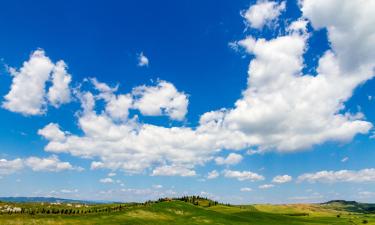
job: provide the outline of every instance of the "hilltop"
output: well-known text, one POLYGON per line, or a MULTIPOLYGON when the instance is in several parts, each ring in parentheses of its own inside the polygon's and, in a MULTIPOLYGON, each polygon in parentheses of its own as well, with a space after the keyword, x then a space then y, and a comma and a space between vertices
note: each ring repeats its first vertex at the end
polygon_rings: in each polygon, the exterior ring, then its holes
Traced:
POLYGON ((375 204, 365 203, 361 203, 354 201, 336 200, 332 200, 321 204, 323 207, 328 208, 346 211, 350 212, 365 213, 375 213, 375 204))

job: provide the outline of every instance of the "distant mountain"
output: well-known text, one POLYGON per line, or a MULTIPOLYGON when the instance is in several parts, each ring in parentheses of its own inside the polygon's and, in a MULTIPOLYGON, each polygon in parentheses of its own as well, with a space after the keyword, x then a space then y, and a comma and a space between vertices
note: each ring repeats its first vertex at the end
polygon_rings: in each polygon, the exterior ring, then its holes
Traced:
POLYGON ((337 200, 333 200, 321 204, 323 207, 338 210, 343 210, 351 212, 366 213, 375 213, 375 204, 365 203, 360 203, 355 201, 337 200))
POLYGON ((0 197, 0 201, 7 202, 25 203, 26 202, 39 202, 58 203, 75 203, 88 204, 92 204, 105 203, 103 202, 93 201, 81 200, 65 199, 61 198, 49 197, 0 197))

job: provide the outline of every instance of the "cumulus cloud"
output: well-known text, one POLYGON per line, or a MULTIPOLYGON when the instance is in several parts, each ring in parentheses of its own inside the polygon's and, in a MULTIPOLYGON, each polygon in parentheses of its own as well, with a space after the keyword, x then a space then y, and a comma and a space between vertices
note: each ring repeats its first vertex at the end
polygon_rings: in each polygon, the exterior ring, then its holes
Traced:
POLYGON ((270 25, 273 21, 277 19, 281 13, 281 12, 285 10, 285 1, 278 3, 275 1, 262 0, 258 0, 256 4, 252 5, 243 15, 244 17, 252 28, 260 29, 264 27, 266 25, 270 25))
POLYGON ((357 183, 368 182, 375 182, 375 170, 374 168, 370 168, 368 169, 364 169, 356 171, 354 170, 350 170, 328 171, 321 171, 314 173, 307 173, 303 174, 298 177, 298 182, 301 182, 306 181, 312 183, 326 183, 349 182, 357 183))
MULTIPOLYGON (((129 118, 128 109, 134 109, 147 116, 167 116, 175 120, 183 120, 187 114, 188 96, 177 90, 174 85, 165 81, 160 81, 154 86, 141 86, 134 88, 132 92, 127 94, 117 94, 115 90, 107 85, 100 85, 96 88, 100 93, 95 95, 88 91, 79 96, 82 103, 82 113, 78 114, 78 125, 82 132, 79 136, 63 130, 57 125, 49 125, 38 132, 49 141, 44 150, 56 153, 69 153, 74 156, 97 159, 90 167, 96 169, 100 168, 119 169, 131 172, 140 172, 148 168, 152 169, 152 175, 195 175, 194 167, 214 159, 221 150, 237 150, 255 148, 257 152, 270 151, 290 152, 302 150, 329 141, 348 142, 357 134, 367 134, 372 127, 361 112, 351 113, 345 108, 345 102, 350 99, 355 89, 374 76, 374 26, 367 26, 375 8, 372 1, 357 1, 362 4, 353 4, 349 1, 312 1, 300 1, 304 18, 291 23, 289 31, 284 35, 269 39, 249 37, 237 43, 254 56, 249 65, 247 87, 232 108, 222 109, 204 113, 196 127, 177 126, 166 127, 140 122, 137 117, 129 118), (316 75, 302 73, 304 66, 303 56, 307 49, 306 20, 312 23, 315 29, 327 28, 329 41, 332 47, 320 57, 316 75), (99 113, 95 109, 97 100, 105 100, 105 110, 99 113), (349 59, 352 54, 355 58, 352 63, 349 59), (340 10, 345 13, 336 13, 336 9, 340 10)), ((247 171, 226 171, 224 175, 241 179, 255 175, 247 171)))
POLYGON ((133 89, 132 93, 135 98, 134 105, 133 107, 139 110, 144 115, 149 115, 153 116, 158 115, 168 115, 171 119, 180 120, 184 119, 187 112, 188 98, 186 94, 177 91, 174 85, 168 82, 164 81, 158 81, 157 86, 140 86, 133 89))
POLYGON ((12 160, 0 159, 0 175, 8 175, 18 171, 26 167, 30 168, 34 171, 58 172, 66 170, 72 170, 81 171, 84 169, 81 167, 76 167, 72 166, 69 162, 61 162, 55 154, 47 158, 30 157, 23 159, 19 158, 12 160))
POLYGON ((59 125, 54 123, 50 123, 42 129, 38 130, 38 134, 44 137, 49 140, 52 140, 61 141, 65 140, 65 133, 60 130, 59 125))
POLYGON ((26 166, 30 167, 33 171, 41 171, 54 172, 58 172, 66 170, 76 170, 80 171, 83 169, 80 167, 74 167, 68 162, 64 162, 60 161, 58 157, 55 155, 53 155, 47 158, 31 157, 27 158, 24 162, 26 166))
POLYGON ((224 170, 223 173, 224 177, 231 178, 235 178, 239 180, 240 181, 248 180, 251 181, 259 181, 264 180, 264 178, 263 176, 253 172, 249 171, 238 171, 228 170, 224 170))
POLYGON ((275 176, 272 181, 274 183, 283 184, 281 183, 286 183, 292 181, 292 177, 288 175, 277 175, 279 176, 275 176))
POLYGON ((143 52, 141 52, 138 57, 138 66, 142 67, 150 65, 149 64, 149 59, 145 56, 143 52))
POLYGON ((219 172, 215 170, 213 170, 209 172, 207 176, 207 179, 214 179, 218 177, 219 177, 219 172))
POLYGON ((24 62, 19 71, 13 68, 10 69, 10 72, 13 77, 12 84, 9 93, 4 96, 3 108, 10 110, 8 111, 17 112, 26 115, 38 115, 46 113, 47 99, 53 106, 57 107, 61 104, 66 103, 70 101, 70 93, 69 84, 71 80, 70 76, 66 71, 66 66, 64 62, 60 61, 55 65, 45 54, 43 50, 39 49, 32 53, 28 61, 24 62), (47 94, 45 89, 46 89, 46 82, 53 82, 47 94), (52 75, 52 81, 51 78, 51 73, 52 75))
POLYGON ((52 85, 49 89, 47 95, 49 101, 54 107, 58 107, 62 104, 67 103, 71 101, 71 93, 69 85, 71 81, 71 75, 67 73, 66 69, 67 67, 64 61, 58 61, 54 67, 52 73, 52 85))
POLYGON ((45 56, 44 50, 37 50, 31 54, 29 61, 24 62, 22 68, 17 72, 14 68, 10 71, 13 78, 11 88, 8 94, 4 98, 3 107, 13 112, 17 112, 21 113, 25 115, 34 115, 43 114, 45 111, 45 84, 49 77, 52 71, 54 66, 50 59, 45 56))
POLYGON ((230 153, 226 158, 220 157, 215 158, 215 161, 217 165, 233 165, 237 164, 242 161, 243 157, 239 154, 234 153, 230 153))
POLYGON ((0 175, 8 175, 16 172, 22 169, 24 165, 22 159, 16 158, 18 159, 10 160, 4 159, 0 159, 0 175))

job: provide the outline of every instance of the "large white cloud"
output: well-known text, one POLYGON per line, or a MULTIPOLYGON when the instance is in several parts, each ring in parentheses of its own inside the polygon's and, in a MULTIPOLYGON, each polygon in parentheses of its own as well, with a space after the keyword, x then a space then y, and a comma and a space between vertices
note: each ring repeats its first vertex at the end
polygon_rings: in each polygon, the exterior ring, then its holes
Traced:
MULTIPOLYGON (((304 18, 293 22, 287 30, 287 34, 268 40, 249 37, 238 43, 255 57, 250 63, 248 74, 248 85, 242 96, 232 108, 208 112, 202 115, 198 127, 164 127, 140 122, 137 117, 128 118, 128 109, 135 109, 144 115, 157 116, 164 115, 176 120, 182 120, 187 112, 188 99, 186 94, 177 90, 174 85, 165 81, 160 81, 154 86, 142 86, 134 88, 132 92, 127 94, 116 94, 117 88, 111 88, 106 84, 92 82, 100 94, 96 95, 88 91, 80 95, 83 111, 78 114, 78 124, 83 134, 75 135, 64 131, 56 124, 50 124, 38 132, 50 142, 45 146, 46 151, 57 153, 66 152, 78 157, 95 158, 91 168, 121 169, 130 172, 141 172, 150 167, 153 175, 195 175, 194 167, 203 164, 212 159, 222 149, 239 150, 256 146, 261 151, 273 150, 287 152, 302 150, 329 141, 350 141, 355 135, 368 133, 372 126, 361 113, 348 113, 344 104, 352 95, 355 88, 373 77, 375 63, 372 59, 375 51, 374 28, 370 26, 366 31, 361 29, 368 21, 363 21, 375 14, 371 1, 356 1, 358 5, 352 4, 347 1, 316 1, 316 3, 307 0, 301 2, 304 18), (327 51, 319 60, 317 75, 303 74, 304 61, 303 56, 307 48, 306 43, 309 37, 306 27, 306 20, 310 20, 315 28, 327 27, 332 49, 327 51), (348 47, 340 44, 346 40, 354 46, 350 51, 354 56, 364 59, 349 62, 348 47), (340 16, 333 10, 352 6, 353 10, 346 12, 350 17, 340 16), (95 109, 97 100, 105 100, 105 110, 99 113, 95 109), (328 11, 335 16, 318 18, 318 13, 328 11), (358 27, 359 31, 354 36, 350 27, 358 27), (362 16, 356 16, 363 7, 362 16)), ((223 174, 228 177, 245 177, 255 175, 238 171, 227 171, 223 174)))
POLYGON ((252 28, 260 29, 264 27, 266 25, 270 25, 272 21, 276 20, 279 16, 284 9, 285 11, 285 1, 278 3, 275 1, 262 0, 258 0, 256 4, 253 5, 245 12, 243 16, 245 17, 249 24, 252 28))
POLYGON ((21 113, 24 115, 38 115, 46 113, 47 99, 53 106, 57 107, 61 104, 66 103, 70 101, 70 93, 69 84, 71 80, 70 76, 66 71, 66 66, 63 61, 59 61, 56 65, 46 56, 44 51, 39 49, 32 53, 29 60, 23 63, 23 65, 18 72, 16 69, 11 68, 10 71, 13 78, 11 88, 8 94, 4 96, 5 100, 2 105, 5 108, 13 112, 21 113), (48 95, 46 92, 46 83, 51 81, 53 85, 49 88, 48 95))
POLYGON ((306 43, 308 36, 302 32, 293 32, 297 29, 304 32, 305 20, 299 20, 297 25, 291 26, 291 33, 269 40, 261 39, 257 40, 251 37, 239 42, 251 54, 256 57, 251 62, 249 68, 248 88, 243 92, 243 97, 236 102, 235 108, 224 111, 210 112, 211 117, 216 114, 218 116, 211 118, 226 132, 231 131, 239 131, 245 135, 244 142, 248 145, 256 145, 263 149, 275 149, 279 151, 292 151, 307 148, 330 140, 343 141, 349 141, 357 134, 366 134, 372 127, 372 123, 365 121, 362 113, 352 114, 346 111, 344 103, 351 97, 354 89, 374 76, 374 67, 375 63, 373 55, 375 51, 375 28, 367 25, 375 10, 371 1, 307 1, 302 2, 302 10, 306 19, 311 19, 315 27, 327 27, 329 39, 332 45, 332 50, 329 50, 320 58, 316 76, 301 73, 304 66, 303 55, 307 47, 306 43), (364 59, 351 62, 350 59, 352 55, 364 59), (336 13, 336 8, 345 9, 345 13, 336 13), (320 17, 320 12, 328 10, 327 16, 320 17), (353 27, 358 28, 358 32, 353 32, 353 27), (356 16, 360 11, 362 16, 356 16), (352 45, 342 44, 346 42, 352 45))
POLYGON ((312 183, 320 182, 323 183, 349 182, 359 183, 364 182, 375 182, 375 170, 374 168, 370 168, 368 169, 364 169, 356 171, 354 170, 350 170, 328 171, 321 171, 314 173, 309 173, 303 174, 298 177, 298 182, 301 182, 306 181, 312 183))
POLYGON ((29 61, 23 63, 22 68, 18 71, 12 69, 11 72, 13 79, 11 89, 8 94, 4 98, 3 107, 9 110, 14 112, 18 112, 27 115, 34 115, 43 114, 45 111, 45 83, 49 78, 54 66, 50 59, 46 57, 44 51, 38 50, 31 54, 29 61))

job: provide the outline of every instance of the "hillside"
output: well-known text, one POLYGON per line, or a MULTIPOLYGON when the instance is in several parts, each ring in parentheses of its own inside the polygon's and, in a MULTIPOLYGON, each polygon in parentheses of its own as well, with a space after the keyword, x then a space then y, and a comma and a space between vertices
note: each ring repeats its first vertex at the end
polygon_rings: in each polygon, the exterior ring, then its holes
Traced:
POLYGON ((0 203, 0 211, 6 207, 23 209, 22 213, 15 213, 3 212, 0 216, 0 224, 100 224, 231 224, 242 225, 240 224, 269 225, 273 224, 282 225, 296 225, 309 224, 313 225, 333 224, 337 225, 352 224, 375 224, 375 215, 371 214, 355 213, 343 210, 343 208, 329 209, 323 204, 302 204, 280 205, 247 205, 235 206, 219 204, 208 204, 208 202, 215 202, 207 199, 199 199, 194 203, 187 201, 168 199, 164 199, 160 201, 141 204, 100 204, 86 205, 66 203, 59 204, 39 203, 0 203))
POLYGON ((324 203, 321 204, 321 205, 326 208, 341 210, 350 212, 365 213, 375 213, 375 204, 364 203, 360 203, 355 201, 335 200, 324 203))

